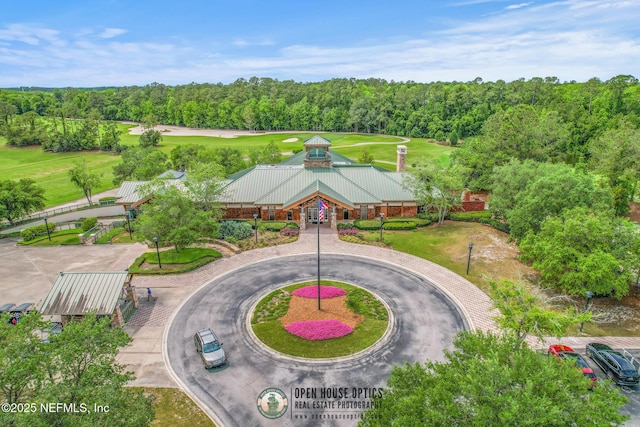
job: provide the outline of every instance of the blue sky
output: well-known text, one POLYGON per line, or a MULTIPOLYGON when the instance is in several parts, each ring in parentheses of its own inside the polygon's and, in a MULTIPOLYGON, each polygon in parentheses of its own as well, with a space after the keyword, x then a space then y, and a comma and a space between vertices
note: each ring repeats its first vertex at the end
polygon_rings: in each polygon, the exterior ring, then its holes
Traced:
POLYGON ((586 81, 593 76, 605 80, 620 74, 630 74, 640 78, 640 0, 577 0, 555 1, 460 0, 446 1, 420 0, 342 0, 304 1, 204 0, 184 1, 144 0, 4 1, 0 18, 0 87, 34 86, 67 87, 143 85, 156 82, 170 85, 196 83, 228 83, 253 76, 305 82, 347 77, 423 82, 442 81, 470 81, 479 76, 485 81, 554 76, 563 81, 586 81))

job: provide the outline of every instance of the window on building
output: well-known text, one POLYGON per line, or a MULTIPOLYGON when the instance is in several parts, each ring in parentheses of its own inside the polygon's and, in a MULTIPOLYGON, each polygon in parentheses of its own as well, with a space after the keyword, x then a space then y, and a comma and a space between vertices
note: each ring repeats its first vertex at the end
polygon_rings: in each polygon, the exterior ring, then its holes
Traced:
POLYGON ((418 213, 426 213, 426 210, 424 205, 418 205, 417 210, 418 213))
POLYGON ((291 210, 287 210, 286 215, 287 213, 286 219, 287 217, 287 221, 292 221, 293 219, 293 211, 291 210))
POLYGON ((349 218, 349 210, 345 209, 343 209, 343 220, 348 220, 349 218))
POLYGON ((275 221, 275 206, 269 206, 268 209, 268 220, 271 221, 275 221))

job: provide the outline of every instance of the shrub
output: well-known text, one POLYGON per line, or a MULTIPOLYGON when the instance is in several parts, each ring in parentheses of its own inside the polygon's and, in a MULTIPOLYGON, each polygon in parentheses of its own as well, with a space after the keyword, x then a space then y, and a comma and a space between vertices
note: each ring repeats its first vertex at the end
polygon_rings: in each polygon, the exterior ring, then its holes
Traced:
POLYGON ((479 222, 483 219, 488 219, 492 217, 491 213, 487 211, 470 211, 468 212, 451 212, 449 216, 451 220, 458 221, 479 222))
POLYGON ((246 222, 230 221, 222 221, 219 232, 219 237, 227 241, 227 237, 233 237, 236 241, 244 239, 251 236, 253 232, 252 228, 250 224, 246 222))
POLYGON ((429 212, 425 213, 421 213, 417 214, 417 218, 425 220, 428 220, 432 222, 437 222, 439 218, 438 219, 438 214, 433 212, 429 212))
POLYGON ((84 232, 85 232, 92 229, 93 228, 97 225, 98 220, 95 216, 90 218, 86 218, 84 221, 83 219, 81 227, 84 232))
POLYGON ((506 233, 510 233, 510 227, 508 223, 502 222, 494 218, 484 218, 478 221, 479 222, 489 226, 499 231, 505 232, 506 233))
MULTIPOLYGON (((45 224, 41 224, 41 225, 29 227, 21 231, 20 234, 24 241, 29 241, 34 239, 37 237, 42 236, 47 234, 47 227, 45 224)), ((52 222, 48 222, 48 227, 50 233, 54 231, 56 225, 52 222)))
POLYGON ((280 234, 286 237, 295 237, 299 235, 299 228, 293 228, 288 226, 280 230, 280 234))
POLYGON ((285 225, 287 226, 285 227, 294 228, 298 229, 299 227, 297 223, 293 222, 289 222, 285 225))
POLYGON ((354 222, 354 226, 361 230, 378 230, 380 227, 380 221, 378 220, 355 220, 354 222))
MULTIPOLYGON (((328 299, 346 295, 346 291, 340 287, 322 285, 320 288, 320 299, 328 299)), ((296 289, 292 293, 292 295, 303 298, 307 298, 312 299, 317 298, 318 294, 318 286, 312 285, 296 289)))
POLYGON ((337 226, 338 229, 345 228, 352 228, 355 226, 351 223, 338 223, 337 226))
POLYGON ((267 223, 263 223, 262 227, 267 230, 270 231, 276 231, 276 232, 280 231, 287 226, 287 223, 283 222, 265 222, 267 223))
POLYGON ((383 228, 385 230, 409 230, 416 229, 416 226, 417 227, 415 222, 408 221, 398 222, 388 222, 384 223, 383 228))
POLYGON ((353 333, 353 328, 335 319, 330 319, 328 320, 312 320, 295 322, 285 327, 288 332, 292 334, 308 340, 322 340, 341 337, 353 333))
POLYGON ((237 239, 232 236, 227 236, 224 240, 229 243, 234 244, 238 243, 237 242, 237 239))
POLYGON ((349 224, 351 226, 347 227, 340 227, 338 228, 338 232, 339 236, 357 236, 360 230, 354 227, 349 224))

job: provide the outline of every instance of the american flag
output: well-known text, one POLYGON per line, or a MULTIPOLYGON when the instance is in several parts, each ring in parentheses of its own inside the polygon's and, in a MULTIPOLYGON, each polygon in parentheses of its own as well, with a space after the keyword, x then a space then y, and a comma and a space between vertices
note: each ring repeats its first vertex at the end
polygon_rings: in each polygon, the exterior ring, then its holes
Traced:
POLYGON ((328 209, 329 206, 320 199, 319 198, 318 207, 318 219, 320 222, 324 221, 325 217, 324 209, 328 209))

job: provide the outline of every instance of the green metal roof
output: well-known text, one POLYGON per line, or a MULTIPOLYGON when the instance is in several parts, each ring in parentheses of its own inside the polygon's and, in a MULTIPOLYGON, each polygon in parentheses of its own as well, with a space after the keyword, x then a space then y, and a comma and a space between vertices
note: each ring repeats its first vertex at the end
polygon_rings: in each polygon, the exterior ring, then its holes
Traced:
POLYGON ((314 135, 314 136, 304 141, 303 145, 306 146, 328 146, 332 145, 330 141, 318 135, 314 135))
POLYGON ((319 180, 317 180, 305 188, 282 204, 284 206, 289 206, 299 201, 308 199, 308 198, 319 193, 329 198, 336 200, 346 206, 353 209, 353 205, 350 200, 349 200, 319 180))
POLYGON ((331 168, 305 168, 285 182, 273 187, 261 197, 255 200, 255 204, 268 205, 282 205, 291 200, 293 195, 297 195, 312 184, 318 181, 334 191, 343 200, 351 206, 354 204, 368 204, 381 203, 380 199, 349 180, 331 168))

